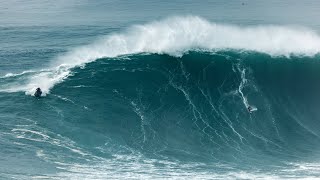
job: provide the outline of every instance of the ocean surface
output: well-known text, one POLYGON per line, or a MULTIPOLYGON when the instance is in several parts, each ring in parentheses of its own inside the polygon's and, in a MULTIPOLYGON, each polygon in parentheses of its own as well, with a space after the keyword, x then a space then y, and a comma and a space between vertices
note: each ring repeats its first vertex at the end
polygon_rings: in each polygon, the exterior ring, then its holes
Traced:
POLYGON ((320 1, 316 0, 272 0, 268 1, 238 0, 193 1, 189 0, 137 1, 114 0, 102 1, 74 0, 66 1, 15 0, 0 2, 0 179, 10 180, 51 179, 225 179, 320 179, 320 1), (33 97, 36 87, 42 88, 42 98, 33 97), (248 108, 256 111, 248 113, 248 108))

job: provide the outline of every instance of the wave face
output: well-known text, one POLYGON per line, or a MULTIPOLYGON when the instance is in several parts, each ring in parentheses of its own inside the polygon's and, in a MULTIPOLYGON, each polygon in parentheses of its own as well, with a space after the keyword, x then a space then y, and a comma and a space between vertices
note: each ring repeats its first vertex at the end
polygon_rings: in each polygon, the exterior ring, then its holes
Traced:
MULTIPOLYGON (((0 93, 1 101, 7 105, 1 108, 1 113, 7 120, 3 127, 2 136, 7 147, 28 152, 26 157, 20 157, 19 166, 27 167, 30 163, 39 168, 46 177, 61 179, 75 179, 79 178, 94 179, 137 177, 142 178, 182 178, 207 179, 218 178, 269 179, 319 177, 317 161, 319 153, 320 125, 318 121, 319 94, 320 88, 318 84, 320 75, 318 69, 320 65, 317 57, 298 57, 291 59, 271 56, 259 53, 242 53, 226 51, 217 53, 191 52, 180 57, 152 54, 141 54, 112 58, 104 58, 89 64, 84 68, 80 67, 72 69, 73 74, 52 89, 51 94, 38 100, 26 96, 22 93, 0 93), (257 107, 257 111, 248 113, 247 106, 257 107), (34 156, 34 161, 24 160, 34 156), (21 112, 16 114, 9 114, 5 112, 21 112)), ((22 179, 28 179, 30 175, 37 178, 39 173, 27 168, 21 168, 28 176, 13 176, 22 179)), ((9 164, 7 171, 12 173, 15 166, 9 164)), ((8 158, 10 162, 15 162, 15 157, 8 158)))
POLYGON ((123 179, 127 178, 146 179, 254 179, 315 178, 319 177, 320 128, 319 117, 320 78, 319 40, 318 35, 306 30, 297 30, 281 27, 241 27, 214 24, 197 17, 169 19, 131 28, 125 33, 108 36, 94 44, 79 48, 54 60, 47 69, 26 71, 18 74, 8 74, 0 79, 0 109, 1 121, 0 141, 7 151, 0 151, 3 162, 7 164, 1 171, 0 177, 20 179, 40 178, 65 179, 123 179), (31 94, 34 87, 41 86, 48 95, 40 99, 32 98, 23 93, 31 94), (249 107, 257 108, 251 113, 247 112, 249 107))

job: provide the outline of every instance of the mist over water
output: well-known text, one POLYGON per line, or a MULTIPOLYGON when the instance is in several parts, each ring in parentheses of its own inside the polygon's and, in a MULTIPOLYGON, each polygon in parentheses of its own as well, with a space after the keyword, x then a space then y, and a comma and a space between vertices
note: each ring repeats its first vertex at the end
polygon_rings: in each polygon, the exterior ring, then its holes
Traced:
POLYGON ((297 2, 267 2, 239 1, 181 2, 174 1, 166 2, 83 1, 31 2, 12 1, 0 3, 1 14, 5 17, 0 20, 0 38, 4 40, 0 46, 0 179, 179 179, 319 179, 320 124, 319 119, 320 38, 316 19, 318 1, 297 2), (42 88, 42 98, 33 98, 36 87, 42 88))

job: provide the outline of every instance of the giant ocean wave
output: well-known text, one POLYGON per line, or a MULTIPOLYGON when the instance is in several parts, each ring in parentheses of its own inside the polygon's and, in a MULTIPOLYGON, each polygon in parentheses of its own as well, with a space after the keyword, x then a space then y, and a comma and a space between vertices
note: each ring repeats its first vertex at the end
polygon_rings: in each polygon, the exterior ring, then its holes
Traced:
MULTIPOLYGON (((27 70, 18 74, 12 73, 0 78, 0 100, 10 105, 1 108, 2 114, 7 120, 2 122, 3 130, 0 136, 6 146, 16 150, 23 149, 26 155, 20 158, 23 172, 18 174, 8 167, 5 177, 15 177, 19 179, 38 178, 73 179, 117 179, 132 178, 161 179, 165 178, 180 179, 192 178, 197 179, 241 179, 314 178, 319 177, 320 128, 319 117, 320 77, 319 64, 320 36, 310 30, 271 26, 242 27, 212 23, 198 17, 177 17, 131 27, 124 32, 106 36, 92 44, 78 48, 54 59, 48 67, 40 70, 27 70), (37 99, 24 94, 32 94, 34 88, 39 86, 50 95, 37 99), (40 171, 29 168, 22 160, 30 155, 40 171), (258 108, 252 113, 247 112, 249 106, 258 108), (46 168, 51 171, 43 170, 42 162, 46 168), (10 114, 6 112, 20 112, 15 114, 10 114)), ((11 161, 16 157, 8 157, 11 161)))
MULTIPOLYGON (((147 53, 167 54, 178 57, 189 51, 195 50, 210 51, 232 50, 241 51, 253 51, 268 54, 272 56, 283 56, 290 57, 291 55, 308 56, 313 56, 319 53, 320 49, 320 39, 319 35, 311 30, 303 28, 296 29, 278 26, 257 26, 245 27, 223 24, 216 24, 195 16, 187 17, 175 17, 153 22, 147 24, 134 26, 121 33, 117 33, 102 37, 94 43, 81 47, 75 49, 54 59, 47 69, 41 70, 37 73, 30 73, 30 77, 17 84, 8 84, 0 89, 2 91, 13 92, 24 91, 28 94, 33 94, 36 87, 42 87, 45 94, 49 92, 52 87, 70 75, 70 69, 104 57, 115 57, 128 54, 147 53)), ((8 78, 13 74, 6 74, 8 78)))

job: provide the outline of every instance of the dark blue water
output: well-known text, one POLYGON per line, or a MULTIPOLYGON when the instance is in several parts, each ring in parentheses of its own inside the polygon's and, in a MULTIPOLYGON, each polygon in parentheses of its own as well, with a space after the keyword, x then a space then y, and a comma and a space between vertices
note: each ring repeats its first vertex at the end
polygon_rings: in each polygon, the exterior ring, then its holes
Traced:
POLYGON ((13 1, 0 4, 0 24, 0 179, 221 179, 288 179, 319 178, 320 128, 319 114, 320 80, 320 42, 318 17, 320 4, 316 1, 270 1, 266 2, 250 1, 196 1, 137 1, 133 2, 117 1, 79 1, 31 2, 13 1), (42 88, 42 98, 33 97, 36 87, 42 88), (251 114, 247 108, 255 109, 251 114))

